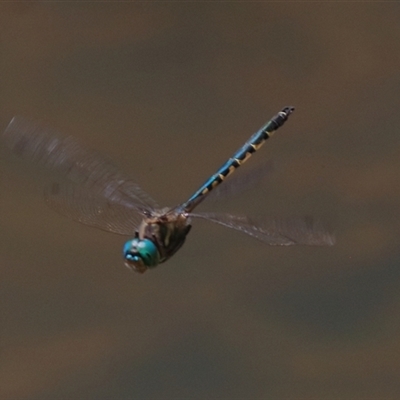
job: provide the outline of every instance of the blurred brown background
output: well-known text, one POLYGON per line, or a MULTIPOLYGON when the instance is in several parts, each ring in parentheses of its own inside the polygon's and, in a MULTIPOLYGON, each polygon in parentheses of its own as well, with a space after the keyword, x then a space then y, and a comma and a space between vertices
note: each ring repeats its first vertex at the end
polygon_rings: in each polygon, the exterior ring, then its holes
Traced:
POLYGON ((1 145, 0 250, 0 396, 1 400, 114 399, 396 399, 400 398, 400 184, 400 111, 400 3, 123 3, 14 3, 0 4, 0 122, 2 131, 13 115, 21 114, 53 127, 114 158, 147 191, 163 204, 173 205, 185 199, 258 128, 285 105, 297 106, 289 122, 244 168, 249 168, 272 158, 276 171, 260 186, 222 204, 207 204, 208 208, 236 213, 319 216, 335 230, 338 244, 330 248, 273 248, 233 231, 201 221, 195 224, 185 246, 173 259, 142 276, 130 273, 123 265, 121 250, 125 238, 97 231, 64 218, 47 208, 42 198, 43 181, 39 170, 13 157, 1 145))

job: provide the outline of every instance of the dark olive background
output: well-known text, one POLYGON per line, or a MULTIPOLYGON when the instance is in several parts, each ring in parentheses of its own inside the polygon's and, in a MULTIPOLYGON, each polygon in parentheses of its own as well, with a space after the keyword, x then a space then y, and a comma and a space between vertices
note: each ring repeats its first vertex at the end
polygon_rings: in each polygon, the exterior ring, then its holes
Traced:
POLYGON ((5 400, 112 399, 399 399, 400 393, 400 178, 400 42, 399 3, 389 3, 266 3, 187 3, 183 2, 129 3, 13 2, 0 4, 0 121, 2 130, 14 114, 27 116, 75 137, 88 146, 112 157, 147 191, 164 205, 173 205, 185 199, 258 128, 285 105, 297 106, 289 122, 238 173, 272 159, 276 169, 261 185, 231 200, 201 207, 254 215, 316 215, 336 232, 337 245, 325 248, 307 247, 274 248, 233 231, 202 221, 196 222, 183 249, 167 263, 141 276, 129 272, 123 265, 121 250, 125 238, 86 227, 56 214, 46 206, 41 195, 47 174, 17 159, 1 146, 0 219, 0 398, 5 400))

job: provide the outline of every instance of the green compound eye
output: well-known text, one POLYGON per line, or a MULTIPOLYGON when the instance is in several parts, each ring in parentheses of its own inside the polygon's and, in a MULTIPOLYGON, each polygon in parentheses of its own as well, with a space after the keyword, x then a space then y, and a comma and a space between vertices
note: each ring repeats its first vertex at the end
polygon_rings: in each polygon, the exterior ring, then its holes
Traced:
POLYGON ((123 255, 125 259, 127 267, 141 273, 145 272, 149 268, 154 267, 158 265, 160 256, 157 248, 154 243, 150 240, 146 239, 141 240, 136 238, 125 243, 123 250, 123 255))

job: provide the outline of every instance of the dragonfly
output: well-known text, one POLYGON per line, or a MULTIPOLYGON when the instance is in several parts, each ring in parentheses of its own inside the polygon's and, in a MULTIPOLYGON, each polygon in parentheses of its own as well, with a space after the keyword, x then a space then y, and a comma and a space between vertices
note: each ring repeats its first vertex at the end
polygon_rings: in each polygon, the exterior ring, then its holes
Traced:
POLYGON ((252 156, 276 130, 282 127, 294 110, 294 107, 285 107, 264 125, 184 202, 174 207, 161 207, 134 181, 129 178, 108 158, 79 144, 73 137, 66 136, 19 116, 14 117, 7 127, 3 135, 4 142, 16 155, 60 173, 63 178, 62 182, 53 183, 45 188, 45 200, 49 206, 60 213, 81 223, 107 231, 132 237, 123 245, 123 256, 126 267, 140 274, 168 260, 182 247, 191 228, 192 220, 204 219, 244 233, 271 245, 334 245, 335 237, 317 221, 310 217, 285 219, 277 218, 254 218, 223 213, 205 212, 193 212, 196 207, 229 176, 252 156))

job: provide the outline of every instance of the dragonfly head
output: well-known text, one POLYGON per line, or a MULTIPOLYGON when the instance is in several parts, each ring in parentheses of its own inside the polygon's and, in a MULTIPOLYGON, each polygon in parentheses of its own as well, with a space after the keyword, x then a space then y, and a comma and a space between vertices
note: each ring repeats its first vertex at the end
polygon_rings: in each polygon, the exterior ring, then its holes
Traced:
POLYGON ((139 273, 143 273, 149 268, 157 266, 159 263, 160 255, 158 250, 156 246, 152 241, 148 239, 143 239, 135 238, 125 243, 123 250, 123 254, 125 261, 125 265, 130 269, 134 271, 139 273))

